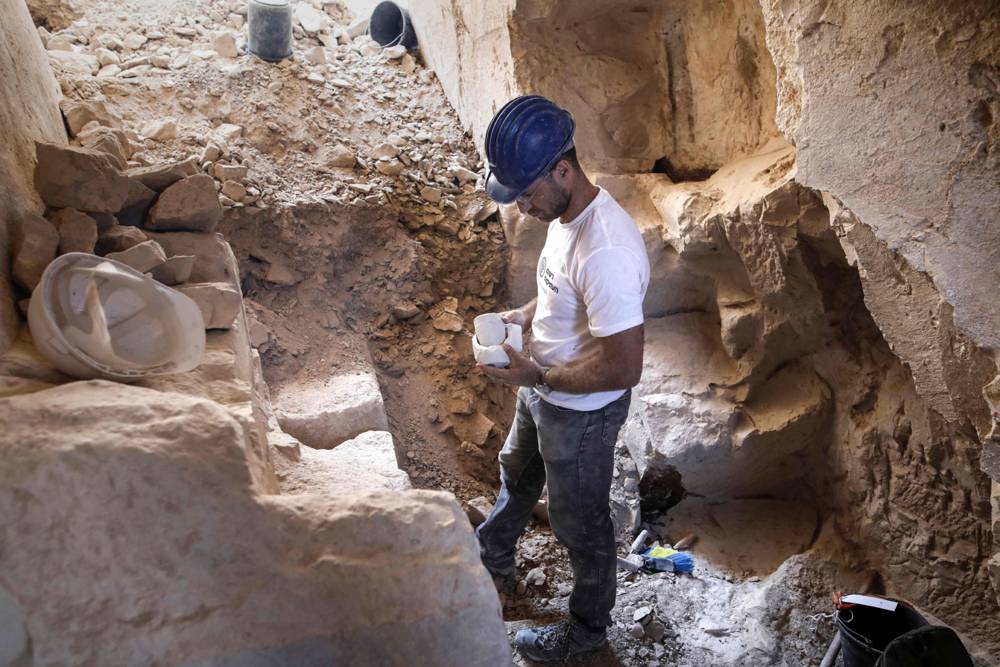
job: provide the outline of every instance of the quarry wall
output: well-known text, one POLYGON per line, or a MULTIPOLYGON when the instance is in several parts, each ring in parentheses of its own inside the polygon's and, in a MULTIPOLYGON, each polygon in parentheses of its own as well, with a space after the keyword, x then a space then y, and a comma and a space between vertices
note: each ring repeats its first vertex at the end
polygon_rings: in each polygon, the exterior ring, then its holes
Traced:
POLYGON ((10 279, 9 253, 16 224, 23 212, 40 213, 43 207, 33 187, 34 141, 65 143, 66 135, 57 101, 61 94, 25 3, 20 0, 1 0, 0 13, 5 19, 0 23, 0 100, 31 100, 26 104, 0 104, 0 124, 3 140, 0 144, 0 355, 9 348, 20 326, 10 279))

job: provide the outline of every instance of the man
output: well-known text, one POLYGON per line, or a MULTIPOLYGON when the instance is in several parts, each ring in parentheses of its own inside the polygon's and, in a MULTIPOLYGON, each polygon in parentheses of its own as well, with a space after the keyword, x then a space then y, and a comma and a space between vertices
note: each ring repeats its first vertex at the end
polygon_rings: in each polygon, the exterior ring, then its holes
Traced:
POLYGON ((571 115, 543 97, 527 96, 511 100, 494 116, 486 135, 486 154, 491 167, 486 186, 488 194, 499 203, 516 202, 521 212, 550 224, 537 266, 538 297, 519 309, 501 313, 505 320, 532 329, 531 354, 526 357, 505 346, 511 362, 508 368, 480 367, 485 374, 519 388, 514 422, 500 456, 502 487, 490 516, 477 530, 483 562, 496 578, 513 577, 515 545, 547 481, 550 524, 558 540, 569 549, 575 585, 569 601, 570 617, 561 623, 517 632, 515 647, 533 661, 551 661, 603 647, 616 592, 616 546, 609 505, 615 442, 628 411, 631 387, 640 379, 643 349, 643 301, 649 277, 649 264, 637 225, 606 191, 594 185, 580 167, 573 144, 575 124, 571 115))

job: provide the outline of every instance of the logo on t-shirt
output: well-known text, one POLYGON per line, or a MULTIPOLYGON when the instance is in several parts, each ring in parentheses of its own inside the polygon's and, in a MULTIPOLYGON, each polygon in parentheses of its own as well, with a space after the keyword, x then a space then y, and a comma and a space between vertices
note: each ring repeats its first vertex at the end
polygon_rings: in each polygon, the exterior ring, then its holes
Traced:
POLYGON ((547 260, 545 256, 541 256, 539 264, 539 277, 542 281, 550 290, 556 294, 559 294, 559 288, 554 283, 554 279, 555 277, 553 272, 547 269, 547 260))

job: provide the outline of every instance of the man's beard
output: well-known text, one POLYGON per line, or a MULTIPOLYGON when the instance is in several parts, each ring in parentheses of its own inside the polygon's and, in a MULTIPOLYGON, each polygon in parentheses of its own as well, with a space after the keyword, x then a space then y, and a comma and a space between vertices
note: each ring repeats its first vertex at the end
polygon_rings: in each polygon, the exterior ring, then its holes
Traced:
POLYGON ((551 201, 544 202, 543 206, 528 211, 529 214, 544 222, 549 222, 562 217, 570 205, 571 197, 569 189, 564 190, 560 190, 558 186, 553 183, 551 201))

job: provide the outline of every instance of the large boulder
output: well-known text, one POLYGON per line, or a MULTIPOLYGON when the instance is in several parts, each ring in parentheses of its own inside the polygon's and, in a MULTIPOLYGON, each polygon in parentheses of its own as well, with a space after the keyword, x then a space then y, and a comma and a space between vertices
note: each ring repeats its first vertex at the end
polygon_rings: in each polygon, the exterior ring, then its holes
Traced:
POLYGON ((330 377, 322 380, 293 385, 283 388, 275 398, 276 416, 283 430, 308 446, 319 449, 332 448, 347 440, 367 431, 384 431, 388 429, 388 421, 378 381, 373 372, 360 371, 330 377))
POLYGON ((299 445, 297 461, 283 455, 273 457, 276 471, 283 493, 314 493, 323 494, 383 491, 403 491, 411 488, 409 477, 397 464, 392 434, 386 431, 368 431, 331 449, 317 449, 299 445))
POLYGON ((29 637, 33 665, 141 664, 231 665, 412 664, 415 658, 433 665, 510 665, 509 648, 495 590, 479 559, 475 539, 455 499, 444 493, 416 492, 334 496, 261 496, 252 482, 243 449, 241 427, 224 409, 208 400, 100 381, 77 382, 23 396, 1 399, 0 472, 0 566, 8 599, 0 612, 17 622, 23 613, 23 634, 29 637))
POLYGON ((112 213, 120 210, 128 194, 128 179, 120 173, 108 155, 98 150, 36 142, 35 185, 45 204, 54 208, 73 208, 87 212, 112 213))

